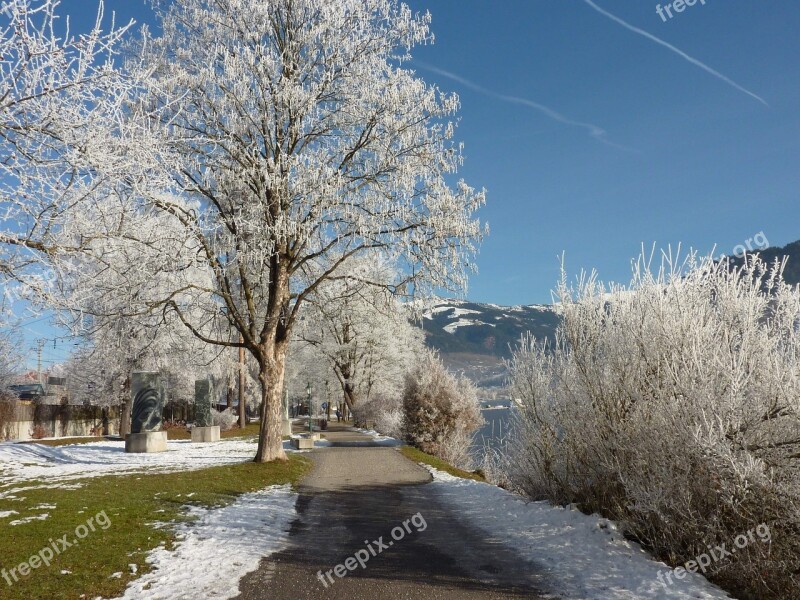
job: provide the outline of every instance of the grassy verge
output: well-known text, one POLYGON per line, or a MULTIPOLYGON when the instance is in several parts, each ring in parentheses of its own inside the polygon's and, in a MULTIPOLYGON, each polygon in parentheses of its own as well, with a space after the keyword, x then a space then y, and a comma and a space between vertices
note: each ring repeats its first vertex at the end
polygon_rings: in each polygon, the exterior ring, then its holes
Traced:
MULTIPOLYGON (((222 439, 241 437, 255 437, 259 435, 260 422, 253 422, 246 425, 244 429, 241 429, 237 426, 227 431, 222 431, 220 435, 222 439)), ((176 428, 168 429, 168 440, 180 440, 191 439, 191 432, 186 429, 176 428)))
POLYGON ((446 472, 454 476, 467 479, 471 479, 476 481, 485 482, 485 478, 480 473, 465 471, 454 467, 438 458, 423 452, 418 449, 411 446, 400 446, 399 449, 402 454, 414 462, 423 463, 432 466, 438 470, 446 472))
POLYGON ((145 559, 147 552, 161 544, 170 545, 175 538, 169 528, 154 529, 154 523, 185 520, 184 505, 220 506, 233 502, 238 495, 258 490, 273 484, 296 483, 310 468, 311 462, 301 455, 291 455, 287 462, 265 464, 245 463, 187 472, 167 474, 116 476, 80 480, 81 487, 77 489, 41 489, 46 483, 6 486, 0 492, 10 493, 9 487, 17 488, 9 498, 0 498, 0 512, 13 510, 19 513, 0 519, 0 568, 7 570, 24 562, 66 534, 68 541, 75 539, 77 528, 94 517, 95 528, 79 544, 65 549, 53 559, 49 566, 41 565, 29 575, 10 585, 0 576, 0 598, 7 600, 29 600, 33 598, 57 598, 67 600, 99 597, 115 597, 121 594, 129 581, 148 569, 145 559), (48 519, 15 526, 8 525, 13 519, 49 513, 48 519), (138 575, 131 575, 130 564, 137 565, 138 575), (121 577, 111 577, 115 573, 122 573, 121 577))

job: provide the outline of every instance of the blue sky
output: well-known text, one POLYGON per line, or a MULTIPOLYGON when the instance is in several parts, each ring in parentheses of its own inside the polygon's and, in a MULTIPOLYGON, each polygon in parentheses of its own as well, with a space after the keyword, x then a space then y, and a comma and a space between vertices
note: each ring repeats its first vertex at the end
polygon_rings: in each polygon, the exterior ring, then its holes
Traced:
POLYGON ((557 256, 564 251, 569 272, 596 267, 604 280, 628 281, 630 260, 642 245, 681 243, 709 252, 713 246, 726 253, 761 231, 773 246, 800 239, 798 196, 800 168, 800 4, 793 1, 705 0, 664 22, 650 0, 595 0, 595 5, 683 51, 764 100, 764 104, 657 43, 627 29, 580 0, 542 0, 511 2, 414 0, 413 8, 431 10, 437 43, 416 53, 419 59, 437 71, 419 69, 425 77, 461 94, 463 108, 460 135, 466 146, 465 179, 489 189, 485 215, 492 229, 479 258, 480 274, 472 279, 469 299, 505 304, 546 302, 559 274, 557 256), (524 104, 500 99, 508 95, 544 105, 573 121, 592 124, 606 131, 604 139, 627 150, 599 142, 585 127, 564 124, 524 104), (491 91, 491 95, 441 74, 446 71, 491 91))
MULTIPOLYGON (((462 101, 458 138, 465 143, 466 162, 460 175, 473 185, 488 189, 487 207, 480 214, 492 228, 477 260, 480 273, 472 278, 467 296, 470 300, 510 304, 549 302, 563 251, 570 274, 595 267, 604 280, 628 281, 630 260, 642 246, 677 244, 725 254, 760 232, 774 246, 800 239, 800 60, 800 4, 793 0, 704 0, 663 22, 652 0, 594 0, 594 6, 676 48, 672 50, 600 13, 585 0, 409 0, 414 11, 431 11, 436 44, 416 49, 414 66, 422 77, 446 90, 458 92, 462 101), (705 69, 679 55, 678 50, 701 62, 705 69)), ((141 0, 106 0, 107 13, 117 11, 117 20, 151 21, 149 5, 141 0)), ((96 4, 91 0, 62 0, 62 14, 72 14, 73 30, 87 29, 94 18, 96 4)), ((30 326, 27 334, 52 336, 41 322, 30 326)), ((56 361, 63 353, 50 343, 45 359, 56 361)))

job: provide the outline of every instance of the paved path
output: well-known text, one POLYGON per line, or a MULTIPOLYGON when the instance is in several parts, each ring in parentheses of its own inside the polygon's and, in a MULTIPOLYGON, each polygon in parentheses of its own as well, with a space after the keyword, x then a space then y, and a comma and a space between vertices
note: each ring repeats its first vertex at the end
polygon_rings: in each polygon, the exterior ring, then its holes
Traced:
POLYGON ((323 448, 308 454, 315 462, 314 468, 301 484, 298 505, 299 517, 292 526, 288 548, 262 561, 259 569, 242 579, 239 600, 328 598, 345 600, 366 599, 463 599, 538 598, 536 568, 492 538, 462 522, 439 502, 427 483, 432 479, 427 470, 406 459, 394 448, 368 447, 369 437, 347 431, 331 431, 326 437, 338 447, 323 448), (324 574, 360 551, 365 567, 357 566, 342 579, 331 573, 332 584, 324 574), (322 574, 325 584, 317 577, 322 574))

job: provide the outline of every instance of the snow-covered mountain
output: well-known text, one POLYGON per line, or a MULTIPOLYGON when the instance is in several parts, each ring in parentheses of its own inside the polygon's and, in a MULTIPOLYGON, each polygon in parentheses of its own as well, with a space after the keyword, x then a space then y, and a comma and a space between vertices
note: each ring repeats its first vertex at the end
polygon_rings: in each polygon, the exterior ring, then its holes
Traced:
POLYGON ((455 300, 443 300, 424 311, 421 326, 424 331, 427 345, 440 351, 443 360, 451 370, 463 373, 482 387, 503 386, 505 378, 503 359, 510 357, 512 349, 518 345, 522 335, 529 331, 538 338, 553 338, 559 319, 551 305, 503 306, 455 300))
POLYGON ((428 345, 439 350, 442 354, 459 353, 470 353, 500 357, 510 357, 512 347, 518 345, 521 336, 529 331, 537 337, 552 337, 560 319, 550 305, 535 305, 506 307, 493 304, 485 304, 454 300, 446 300, 425 311, 422 323, 428 345))

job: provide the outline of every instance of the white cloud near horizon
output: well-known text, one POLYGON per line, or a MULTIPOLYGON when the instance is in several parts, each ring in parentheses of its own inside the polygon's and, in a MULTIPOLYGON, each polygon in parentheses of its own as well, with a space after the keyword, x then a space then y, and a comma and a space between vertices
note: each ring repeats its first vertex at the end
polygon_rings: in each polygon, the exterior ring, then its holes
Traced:
POLYGON ((600 7, 591 0, 584 0, 585 3, 598 13, 615 22, 627 29, 652 41, 668 49, 690 63, 705 71, 743 93, 755 99, 769 108, 769 105, 763 98, 700 61, 694 58, 678 48, 648 32, 629 23, 600 7))

